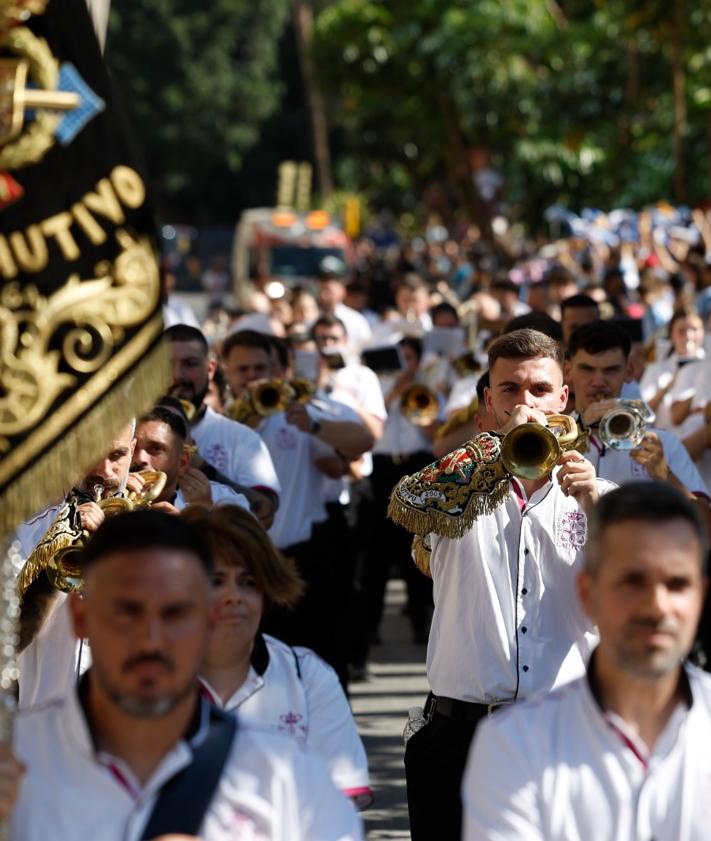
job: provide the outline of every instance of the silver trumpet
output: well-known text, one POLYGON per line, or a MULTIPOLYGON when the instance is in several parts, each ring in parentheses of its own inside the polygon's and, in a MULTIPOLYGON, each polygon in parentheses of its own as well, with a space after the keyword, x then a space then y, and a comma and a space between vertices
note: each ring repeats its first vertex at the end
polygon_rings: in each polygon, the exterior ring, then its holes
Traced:
POLYGON ((631 450, 637 447, 642 442, 647 426, 653 423, 655 419, 655 414, 644 400, 619 400, 617 406, 605 414, 600 421, 599 433, 600 439, 605 446, 619 450, 631 450))

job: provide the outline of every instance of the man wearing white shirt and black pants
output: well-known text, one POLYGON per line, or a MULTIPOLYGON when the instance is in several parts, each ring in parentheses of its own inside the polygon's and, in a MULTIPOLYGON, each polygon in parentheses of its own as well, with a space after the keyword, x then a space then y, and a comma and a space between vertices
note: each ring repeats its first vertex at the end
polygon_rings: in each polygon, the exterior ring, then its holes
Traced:
POLYGON ((501 436, 525 422, 546 423, 546 414, 562 412, 569 393, 563 382, 561 351, 557 341, 528 328, 507 334, 494 341, 489 351, 490 386, 485 393, 487 408, 497 423, 498 433, 481 433, 473 438, 467 450, 458 450, 397 486, 390 509, 392 517, 420 535, 429 534, 435 607, 428 648, 427 669, 432 692, 425 711, 430 721, 407 741, 406 765, 412 841, 460 839, 461 832, 461 802, 459 791, 469 744, 478 722, 494 709, 556 686, 582 674, 595 638, 592 626, 575 602, 574 584, 586 538, 586 510, 612 485, 596 478, 593 466, 575 450, 563 453, 552 473, 539 480, 510 479, 500 466, 501 436))
POLYGON ((465 841, 703 841, 709 837, 708 793, 711 776, 711 677, 682 662, 691 648, 706 587, 707 533, 693 505, 668 484, 643 482, 624 485, 601 500, 591 518, 585 566, 578 579, 578 592, 584 609, 599 630, 599 642, 584 676, 551 694, 502 712, 482 725, 475 738, 463 786, 465 841))

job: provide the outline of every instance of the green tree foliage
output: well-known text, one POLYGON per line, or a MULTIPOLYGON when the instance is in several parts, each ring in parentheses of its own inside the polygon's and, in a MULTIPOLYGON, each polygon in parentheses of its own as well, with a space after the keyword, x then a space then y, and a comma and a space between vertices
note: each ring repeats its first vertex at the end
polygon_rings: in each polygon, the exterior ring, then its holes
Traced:
POLYGON ((401 208, 417 203, 430 180, 445 178, 457 187, 471 217, 480 211, 464 195, 470 174, 467 149, 485 148, 505 178, 507 199, 532 221, 538 220, 541 208, 554 201, 580 205, 640 204, 661 199, 698 201, 709 194, 711 118, 711 0, 444 0, 339 0, 326 5, 317 18, 315 46, 323 86, 330 92, 333 115, 345 134, 349 156, 340 163, 341 186, 369 190, 375 200, 399 198, 401 208))
POLYGON ((258 141, 260 124, 279 106, 281 87, 276 75, 278 42, 290 9, 289 0, 213 0, 202 5, 191 0, 124 0, 113 3, 106 55, 126 101, 132 124, 143 150, 163 215, 176 219, 212 221, 240 202, 230 192, 246 151, 258 141))

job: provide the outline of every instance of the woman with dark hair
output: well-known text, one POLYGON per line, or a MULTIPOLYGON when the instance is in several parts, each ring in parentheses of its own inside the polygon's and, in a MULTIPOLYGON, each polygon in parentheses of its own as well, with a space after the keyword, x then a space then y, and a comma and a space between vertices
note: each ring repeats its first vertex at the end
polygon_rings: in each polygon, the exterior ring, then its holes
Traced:
POLYGON ((292 607, 302 594, 303 584, 292 561, 281 555, 257 520, 248 512, 236 506, 225 505, 212 508, 190 506, 179 515, 204 535, 212 550, 215 564, 216 621, 202 670, 204 692, 217 706, 238 711, 240 721, 264 724, 290 735, 317 752, 327 765, 334 783, 361 809, 372 803, 365 752, 347 701, 335 672, 310 649, 290 646, 270 636, 260 633, 261 620, 273 605, 292 607))
POLYGON ((640 388, 642 396, 657 415, 656 423, 658 427, 670 429, 674 426, 670 407, 674 401, 687 399, 689 388, 684 386, 684 380, 693 379, 699 364, 705 355, 703 344, 704 338, 704 328, 703 321, 695 310, 683 307, 675 312, 668 325, 668 337, 671 347, 667 355, 647 366, 640 380, 640 388), (680 378, 679 374, 682 368, 688 368, 680 378))

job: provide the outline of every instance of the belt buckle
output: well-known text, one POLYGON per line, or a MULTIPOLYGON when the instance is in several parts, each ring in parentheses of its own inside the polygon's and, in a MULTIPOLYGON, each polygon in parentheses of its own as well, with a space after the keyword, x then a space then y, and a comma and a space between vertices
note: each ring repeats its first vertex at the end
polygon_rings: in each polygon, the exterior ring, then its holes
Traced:
POLYGON ((487 716, 491 716, 496 710, 504 706, 510 705, 515 702, 512 700, 503 700, 491 703, 487 705, 487 716))

